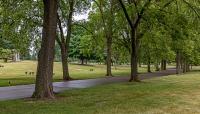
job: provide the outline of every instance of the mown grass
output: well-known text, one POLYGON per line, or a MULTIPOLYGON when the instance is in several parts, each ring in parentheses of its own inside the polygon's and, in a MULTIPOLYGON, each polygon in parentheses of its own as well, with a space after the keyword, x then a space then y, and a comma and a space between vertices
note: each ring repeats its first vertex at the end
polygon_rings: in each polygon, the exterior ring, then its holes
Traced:
MULTIPOLYGON (((0 86, 18 85, 25 84, 30 84, 35 82, 35 74, 37 63, 36 61, 24 61, 20 62, 13 63, 13 62, 10 63, 6 63, 0 62, 0 66, 1 65, 5 66, 2 68, 0 68, 0 86), (25 72, 34 72, 34 75, 26 75, 25 72), (8 83, 10 82, 11 84, 8 83)), ((104 65, 80 65, 70 64, 69 67, 70 72, 70 76, 74 79, 84 79, 95 78, 104 77, 106 73, 106 66, 104 65)), ((126 66, 116 66, 112 67, 112 71, 114 76, 126 76, 130 75, 130 68, 127 64, 126 66)), ((55 75, 54 77, 54 81, 61 81, 62 79, 62 70, 61 63, 59 62, 55 62, 54 65, 54 71, 55 75)), ((139 68, 139 72, 142 73, 146 72, 146 68, 144 66, 143 68, 139 68)))
POLYGON ((200 112, 200 76, 199 72, 194 72, 184 75, 178 75, 180 76, 173 75, 168 77, 156 78, 148 80, 143 81, 140 83, 124 83, 105 85, 84 89, 78 89, 65 91, 64 93, 58 94, 56 100, 44 101, 36 101, 28 99, 20 100, 8 101, 4 101, 0 102, 0 110, 1 114, 199 114, 200 112))

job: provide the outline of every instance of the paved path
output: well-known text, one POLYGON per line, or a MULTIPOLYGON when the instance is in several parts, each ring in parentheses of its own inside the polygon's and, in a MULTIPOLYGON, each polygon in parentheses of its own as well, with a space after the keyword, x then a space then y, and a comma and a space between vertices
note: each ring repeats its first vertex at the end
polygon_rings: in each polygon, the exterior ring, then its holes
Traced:
MULTIPOLYGON (((129 79, 129 77, 127 76, 121 76, 117 77, 111 77, 101 78, 93 79, 81 80, 77 80, 65 82, 57 82, 53 83, 55 93, 56 92, 61 92, 65 90, 77 88, 86 88, 98 85, 107 84, 123 82, 127 82, 129 79)), ((0 101, 7 100, 16 99, 32 97, 31 96, 34 90, 35 85, 33 84, 29 85, 24 85, 16 86, 4 87, 0 87, 0 101)), ((169 69, 165 71, 161 71, 152 73, 140 74, 140 78, 141 80, 146 79, 157 77, 166 76, 171 75, 176 73, 175 69, 169 69)))

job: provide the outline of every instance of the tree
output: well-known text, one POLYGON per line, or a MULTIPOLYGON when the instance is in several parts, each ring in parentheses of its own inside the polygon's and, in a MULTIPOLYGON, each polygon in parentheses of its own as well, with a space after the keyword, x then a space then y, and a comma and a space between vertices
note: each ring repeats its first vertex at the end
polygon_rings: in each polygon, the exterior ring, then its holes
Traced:
POLYGON ((52 79, 53 77, 53 71, 54 53, 55 42, 56 36, 57 20, 57 16, 58 0, 43 0, 44 6, 44 15, 43 26, 42 41, 41 48, 38 57, 38 63, 36 79, 35 92, 33 93, 33 97, 36 98, 42 99, 45 98, 54 98, 53 89, 52 79))
POLYGON ((75 13, 79 13, 85 10, 87 10, 87 7, 91 5, 89 5, 87 0, 83 1, 79 0, 71 0, 67 1, 63 0, 60 0, 59 5, 59 10, 57 16, 58 14, 58 25, 60 34, 60 38, 59 35, 56 39, 57 42, 60 47, 61 51, 61 56, 63 72, 63 80, 71 80, 71 77, 69 75, 68 60, 70 48, 70 43, 71 37, 73 30, 72 31, 73 23, 73 16, 75 13), (66 28, 67 29, 66 32, 62 29, 66 28), (65 34, 65 33, 67 33, 66 37, 65 34))
MULTIPOLYGON (((74 11, 74 1, 72 0, 68 2, 69 4, 69 13, 67 17, 67 35, 65 39, 63 28, 62 26, 62 22, 58 13, 57 14, 58 20, 58 24, 60 32, 60 37, 57 36, 56 40, 59 46, 60 46, 61 52, 62 67, 63 69, 63 80, 71 80, 71 77, 69 76, 68 61, 69 44, 71 36, 72 28, 72 19, 74 11)), ((61 12, 63 12, 62 10, 61 8, 61 12)), ((66 2, 61 2, 64 3, 66 2)))
POLYGON ((131 30, 131 77, 129 81, 139 81, 138 76, 138 65, 137 67, 138 61, 138 50, 139 42, 139 38, 137 38, 138 27, 140 23, 141 19, 142 20, 145 10, 147 9, 151 2, 151 0, 147 0, 139 11, 138 6, 140 2, 132 0, 128 1, 129 4, 134 5, 135 9, 135 12, 132 12, 131 15, 129 15, 127 10, 122 0, 119 0, 119 2, 123 10, 125 16, 127 20, 131 30))
POLYGON ((0 48, 0 58, 4 60, 4 62, 7 62, 9 58, 13 57, 12 56, 12 51, 10 49, 6 49, 0 48))
POLYGON ((103 31, 104 37, 106 41, 106 65, 107 67, 106 72, 106 76, 112 76, 111 66, 112 62, 112 46, 113 40, 114 28, 113 24, 114 26, 115 16, 114 16, 116 9, 116 0, 107 0, 109 1, 103 0, 94 0, 94 2, 96 6, 98 11, 96 13, 100 15, 100 19, 102 24, 102 28, 101 28, 103 31))

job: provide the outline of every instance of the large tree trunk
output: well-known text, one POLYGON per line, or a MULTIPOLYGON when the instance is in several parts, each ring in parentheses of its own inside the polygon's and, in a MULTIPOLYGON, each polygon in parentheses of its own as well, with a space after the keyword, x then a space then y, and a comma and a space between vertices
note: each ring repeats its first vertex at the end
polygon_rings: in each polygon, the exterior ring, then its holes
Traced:
POLYGON ((184 57, 183 62, 183 73, 187 73, 186 72, 187 63, 184 57))
POLYGON ((86 66, 88 63, 88 59, 86 57, 85 62, 86 66))
POLYGON ((13 56, 12 57, 12 62, 19 62, 20 60, 20 56, 19 52, 14 52, 13 56))
POLYGON ((184 69, 184 60, 182 56, 180 54, 180 69, 184 69))
POLYGON ((84 56, 82 55, 80 56, 81 64, 82 65, 84 65, 84 56))
POLYGON ((167 61, 163 59, 161 62, 161 70, 166 70, 166 67, 167 61))
POLYGON ((142 68, 142 64, 140 60, 138 63, 140 68, 141 66, 142 68))
POLYGON ((52 79, 53 77, 53 68, 54 54, 55 40, 56 36, 57 20, 57 0, 43 0, 44 4, 44 17, 43 26, 42 41, 41 48, 39 54, 37 72, 36 79, 35 92, 33 93, 33 97, 36 98, 42 99, 45 98, 54 98, 53 89, 52 79))
POLYGON ((8 58, 3 58, 3 60, 6 64, 8 62, 8 58))
POLYGON ((167 61, 165 60, 163 61, 164 67, 163 71, 164 70, 167 70, 167 61))
POLYGON ((138 64, 137 57, 137 43, 136 36, 136 32, 134 29, 131 33, 131 77, 129 81, 139 81, 138 76, 138 71, 137 62, 138 64))
POLYGON ((66 52, 67 54, 65 47, 64 49, 64 45, 62 45, 61 51, 62 61, 62 65, 63 75, 63 79, 64 81, 68 80, 72 80, 71 79, 69 75, 68 63, 68 59, 66 58, 69 58, 65 55, 67 55, 66 52))
POLYGON ((186 68, 186 72, 189 72, 190 70, 190 65, 187 61, 186 68))
POLYGON ((152 58, 148 57, 148 61, 147 66, 148 67, 147 70, 150 74, 151 72, 151 59, 152 58))
POLYGON ((181 72, 181 57, 180 52, 177 52, 176 55, 176 74, 180 74, 181 72))
POLYGON ((160 71, 159 64, 161 63, 158 62, 156 63, 155 64, 155 71, 160 71))
POLYGON ((107 39, 107 56, 106 60, 107 72, 106 76, 112 76, 111 69, 112 64, 111 57, 112 54, 111 51, 112 46, 111 48, 112 42, 112 37, 108 36, 107 39))
POLYGON ((184 61, 183 69, 183 73, 189 72, 190 70, 190 65, 186 59, 184 57, 183 61, 184 61))

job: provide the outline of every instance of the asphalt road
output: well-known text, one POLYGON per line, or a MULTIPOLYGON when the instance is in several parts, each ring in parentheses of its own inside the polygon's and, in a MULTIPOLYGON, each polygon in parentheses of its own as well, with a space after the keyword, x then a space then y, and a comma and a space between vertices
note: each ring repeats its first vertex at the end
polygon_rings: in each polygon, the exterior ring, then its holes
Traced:
MULTIPOLYGON (((66 90, 80 88, 87 88, 99 85, 117 83, 122 82, 126 82, 128 81, 130 77, 128 76, 119 76, 117 77, 109 77, 93 79, 81 80, 76 80, 64 82, 54 82, 53 84, 54 88, 54 92, 62 92, 66 90)), ((10 87, 0 87, 0 101, 6 100, 19 99, 23 98, 27 98, 31 97, 32 94, 34 90, 35 86, 34 84, 30 84, 30 85, 9 86, 10 87)), ((142 80, 157 77, 172 75, 176 73, 176 70, 174 69, 168 69, 165 71, 161 71, 152 73, 140 74, 139 76, 141 81, 142 80)))

